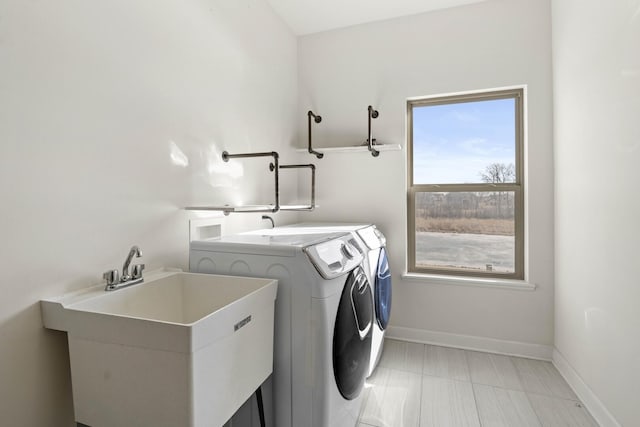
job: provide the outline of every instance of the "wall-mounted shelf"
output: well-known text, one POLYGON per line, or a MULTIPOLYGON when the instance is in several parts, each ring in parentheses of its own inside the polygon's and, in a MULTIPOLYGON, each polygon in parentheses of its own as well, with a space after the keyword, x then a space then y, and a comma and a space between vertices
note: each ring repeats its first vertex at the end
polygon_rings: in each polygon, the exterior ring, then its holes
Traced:
POLYGON ((311 210, 309 205, 281 205, 276 209, 275 205, 254 205, 232 206, 224 205, 226 206, 197 206, 185 207, 184 210, 207 211, 222 211, 226 216, 230 213, 252 213, 269 212, 273 213, 279 211, 306 211, 311 210))
POLYGON ((378 157, 381 151, 399 151, 403 148, 397 144, 378 144, 373 136, 372 129, 372 120, 379 117, 379 112, 370 105, 367 107, 368 123, 368 129, 367 138, 364 143, 360 146, 316 148, 314 149, 312 145, 312 117, 316 124, 322 122, 322 117, 309 110, 307 114, 308 118, 308 150, 297 149, 298 152, 308 151, 308 153, 313 154, 319 159, 323 158, 325 152, 370 152, 373 157, 378 157))
POLYGON ((279 156, 277 152, 230 154, 225 150, 222 154, 222 159, 226 162, 234 158, 273 157, 273 162, 269 164, 270 171, 274 173, 275 182, 274 203, 263 205, 252 205, 232 206, 228 205, 220 206, 193 206, 185 207, 184 210, 207 211, 220 211, 227 215, 231 213, 262 213, 266 212, 273 213, 280 211, 312 211, 315 207, 315 165, 311 164, 303 164, 283 165, 279 164, 279 156), (300 169, 307 168, 311 170, 311 188, 310 203, 307 205, 280 205, 279 178, 279 171, 282 169, 300 169))
MULTIPOLYGON (((368 145, 362 145, 358 146, 331 147, 323 148, 318 148, 316 147, 313 149, 321 153, 338 152, 368 152, 369 150, 368 145)), ((399 144, 374 144, 373 147, 378 151, 401 151, 403 147, 399 144)), ((297 149, 296 152, 307 152, 307 149, 297 149)))

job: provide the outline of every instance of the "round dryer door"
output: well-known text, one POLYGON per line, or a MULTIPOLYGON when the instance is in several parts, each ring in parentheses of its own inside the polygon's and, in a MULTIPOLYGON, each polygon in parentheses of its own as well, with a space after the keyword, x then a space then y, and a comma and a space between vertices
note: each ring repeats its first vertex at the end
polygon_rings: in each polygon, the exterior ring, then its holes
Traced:
POLYGON ((381 330, 385 330, 388 324, 390 315, 392 295, 391 276, 386 251, 384 247, 380 249, 380 251, 375 281, 375 307, 377 323, 381 330))
POLYGON ((371 288, 362 268, 358 267, 349 274, 339 304, 334 331, 333 342, 333 359, 334 375, 339 391, 345 399, 352 400, 360 394, 368 371, 371 349, 373 313, 371 288))

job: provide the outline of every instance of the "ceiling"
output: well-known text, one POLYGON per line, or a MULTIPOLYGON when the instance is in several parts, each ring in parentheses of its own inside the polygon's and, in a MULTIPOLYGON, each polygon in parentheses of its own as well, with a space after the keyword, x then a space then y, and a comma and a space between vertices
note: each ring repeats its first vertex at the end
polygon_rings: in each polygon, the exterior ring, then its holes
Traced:
POLYGON ((442 9, 479 2, 486 0, 266 0, 283 19, 297 36, 370 22, 377 21, 442 9))

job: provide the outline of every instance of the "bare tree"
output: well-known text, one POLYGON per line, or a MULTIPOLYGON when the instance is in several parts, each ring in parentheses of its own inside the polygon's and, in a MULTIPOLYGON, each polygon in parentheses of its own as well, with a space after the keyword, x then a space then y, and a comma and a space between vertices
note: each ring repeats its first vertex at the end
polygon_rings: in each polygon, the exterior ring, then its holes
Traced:
MULTIPOLYGON (((479 173, 482 181, 486 183, 504 183, 515 182, 515 167, 513 163, 508 164, 500 163, 491 163, 485 167, 484 171, 479 173)), ((497 214, 498 218, 502 218, 502 192, 495 192, 497 214)), ((509 193, 506 194, 507 209, 510 206, 509 193)))
POLYGON ((486 183, 502 183, 515 182, 515 167, 513 163, 508 164, 500 163, 492 163, 485 167, 485 171, 479 173, 482 181, 486 183))

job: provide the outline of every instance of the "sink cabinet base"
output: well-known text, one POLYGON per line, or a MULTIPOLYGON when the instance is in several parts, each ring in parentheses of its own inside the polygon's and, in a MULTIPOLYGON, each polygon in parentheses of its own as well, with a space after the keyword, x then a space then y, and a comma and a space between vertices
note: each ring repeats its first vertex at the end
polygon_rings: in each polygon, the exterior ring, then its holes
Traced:
POLYGON ((69 336, 69 347, 74 406, 77 426, 106 427, 124 425, 132 427, 162 426, 221 427, 254 392, 257 384, 261 383, 272 373, 273 357, 273 305, 262 310, 252 312, 252 321, 240 329, 193 353, 183 353, 100 342, 69 336))

